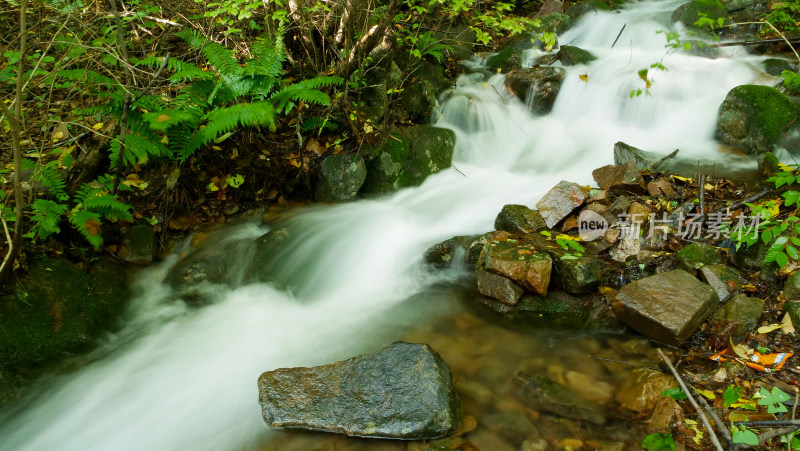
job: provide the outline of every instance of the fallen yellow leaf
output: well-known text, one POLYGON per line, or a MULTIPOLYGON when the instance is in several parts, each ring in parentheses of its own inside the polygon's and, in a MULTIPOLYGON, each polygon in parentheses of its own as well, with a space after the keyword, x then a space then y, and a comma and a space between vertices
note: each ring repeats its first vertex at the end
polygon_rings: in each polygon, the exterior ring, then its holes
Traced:
POLYGON ((795 333, 795 328, 793 325, 792 319, 788 313, 786 313, 783 318, 782 321, 782 332, 785 334, 790 334, 795 333))
POLYGON ((213 182, 209 182, 206 187, 208 191, 213 192, 219 191, 219 187, 213 182))
POLYGON ((750 355, 752 355, 754 351, 743 344, 732 344, 731 348, 737 356, 743 359, 748 360, 750 355))
POLYGON ((104 123, 102 122, 97 122, 99 123, 95 123, 91 128, 93 131, 97 131, 104 127, 104 123))
POLYGON ((762 326, 757 329, 758 333, 761 334, 767 334, 774 331, 782 328, 784 324, 769 324, 771 325, 762 326))
POLYGON ((157 122, 164 122, 169 120, 172 119, 171 116, 170 116, 166 114, 162 114, 157 117, 157 122))
POLYGON ((710 400, 715 400, 716 396, 712 391, 703 389, 696 389, 698 388, 694 389, 699 393, 705 397, 710 400))
POLYGON ((585 82, 588 82, 588 76, 587 74, 583 74, 578 77, 585 82))

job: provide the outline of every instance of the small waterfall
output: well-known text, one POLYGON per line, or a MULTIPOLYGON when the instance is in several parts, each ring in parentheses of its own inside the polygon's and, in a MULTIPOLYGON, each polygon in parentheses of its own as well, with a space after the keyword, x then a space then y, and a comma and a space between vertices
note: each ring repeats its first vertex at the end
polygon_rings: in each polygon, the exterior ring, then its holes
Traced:
MULTIPOLYGON (((621 12, 592 12, 559 39, 598 55, 592 64, 566 68, 566 78, 551 115, 537 116, 504 88, 504 75, 462 75, 436 115, 437 125, 455 130, 457 141, 453 168, 433 175, 422 184, 379 199, 334 206, 305 208, 284 224, 290 238, 271 256, 265 267, 278 283, 255 283, 218 288, 218 301, 202 308, 186 308, 162 281, 172 259, 142 274, 136 312, 128 327, 111 337, 92 362, 72 374, 45 379, 36 387, 37 393, 0 420, 0 450, 214 450, 251 448, 270 433, 261 422, 255 381, 261 372, 280 367, 321 364, 375 349, 397 338, 397 332, 419 320, 447 313, 435 302, 405 306, 410 295, 421 292, 437 278, 420 270, 420 256, 428 246, 452 236, 490 231, 496 214, 505 203, 533 204, 562 178, 589 185, 593 169, 612 162, 613 142, 623 141, 648 150, 668 152, 680 147, 682 153, 699 158, 720 159, 713 134, 717 108, 730 87, 760 81, 756 58, 738 50, 714 60, 667 52, 664 35, 656 31, 669 29, 669 15, 678 1, 633 2, 621 12), (653 84, 649 94, 630 99, 629 92, 643 84, 636 71, 659 61, 669 70, 648 72, 653 84), (624 24, 625 29, 615 47, 611 46, 624 24)), ((215 246, 249 246, 264 230, 249 225, 227 243, 213 242, 231 231, 209 239, 215 246)), ((247 260, 245 253, 236 250, 239 260, 247 260)))

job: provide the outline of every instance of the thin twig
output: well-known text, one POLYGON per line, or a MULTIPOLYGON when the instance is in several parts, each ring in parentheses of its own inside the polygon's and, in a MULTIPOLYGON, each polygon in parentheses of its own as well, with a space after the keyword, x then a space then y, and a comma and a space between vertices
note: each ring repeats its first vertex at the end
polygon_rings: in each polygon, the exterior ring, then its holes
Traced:
POLYGON ((796 427, 800 427, 800 420, 792 419, 787 419, 785 420, 772 420, 750 421, 746 421, 734 422, 734 424, 738 426, 757 427, 766 427, 770 428, 781 427, 786 427, 791 426, 796 427))
POLYGON ((614 47, 621 36, 627 24, 628 23, 625 23, 620 30, 611 47, 609 48, 613 48, 614 47))
POLYGON ((117 31, 118 44, 122 55, 122 59, 124 63, 125 93, 123 104, 123 108, 120 123, 120 136, 119 141, 120 145, 116 165, 117 163, 114 185, 112 190, 112 194, 116 194, 122 177, 127 127, 128 110, 131 103, 131 94, 129 90, 132 85, 131 80, 132 75, 129 67, 129 61, 120 14, 115 0, 109 0, 114 14, 117 31))
POLYGON ((724 451, 724 450, 714 430, 711 426, 703 410, 696 401, 673 365, 663 352, 659 349, 656 349, 659 355, 669 368, 675 378, 676 379, 689 400, 697 412, 706 428, 713 443, 717 451, 724 451))
MULTIPOLYGON (((722 420, 717 414, 709 405, 702 395, 697 397, 697 398, 703 406, 704 410, 711 416, 713 420, 718 426, 721 433, 728 444, 728 451, 735 450, 735 444, 732 439, 732 436, 730 432, 727 428, 722 426, 725 424, 722 420)), ((693 387, 691 388, 696 392, 693 387)))
POLYGON ((494 85, 491 85, 496 94, 500 97, 504 104, 508 102, 507 101, 500 93, 494 85))

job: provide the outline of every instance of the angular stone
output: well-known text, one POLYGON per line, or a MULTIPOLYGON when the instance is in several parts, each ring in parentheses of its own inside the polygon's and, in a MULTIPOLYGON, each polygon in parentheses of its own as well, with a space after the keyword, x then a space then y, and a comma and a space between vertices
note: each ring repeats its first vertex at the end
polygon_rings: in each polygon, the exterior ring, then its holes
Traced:
POLYGON ((461 262, 466 262, 467 258, 467 250, 476 237, 473 236, 457 236, 434 245, 427 249, 424 254, 424 260, 429 264, 439 268, 444 268, 452 265, 458 258, 459 252, 461 262))
POLYGON ((309 429, 340 433, 353 436, 420 440, 438 438, 453 432, 461 425, 460 405, 453 385, 449 368, 439 355, 427 345, 397 342, 380 351, 327 365, 309 368, 284 368, 263 373, 258 380, 260 400, 264 420, 269 426, 309 429))
POLYGON ((714 264, 710 265, 706 265, 699 269, 703 278, 718 294, 720 301, 724 301, 734 292, 739 290, 742 285, 742 280, 739 273, 736 269, 720 264, 714 264))
POLYGON ((786 299, 791 301, 800 300, 800 271, 795 271, 789 275, 784 284, 783 290, 783 294, 786 299))
POLYGON ((548 228, 540 213, 523 205, 516 205, 510 204, 504 206, 494 222, 495 229, 499 231, 506 231, 513 234, 529 234, 548 228))
POLYGON ((483 235, 479 237, 472 241, 468 247, 467 252, 467 264, 478 266, 484 248, 489 242, 495 234, 494 232, 488 232, 483 235))
POLYGON ((679 345, 688 339, 713 312, 718 304, 718 296, 714 289, 682 270, 674 270, 648 277, 626 285, 619 291, 613 304, 614 310, 620 319, 634 329, 653 340, 670 345, 679 345))
POLYGON ((725 258, 721 249, 702 243, 693 243, 685 247, 675 254, 675 259, 676 267, 688 271, 694 271, 700 269, 703 265, 721 264, 725 262, 725 258))
POLYGON ((537 68, 520 69, 514 70, 506 76, 505 84, 508 91, 515 95, 522 101, 527 104, 533 113, 544 114, 551 112, 565 75, 564 69, 557 67, 535 67, 537 68))
POLYGON ((355 199, 358 192, 366 179, 367 171, 363 158, 357 156, 342 153, 326 157, 323 161, 320 168, 320 174, 315 195, 316 201, 329 202, 337 202, 355 199))
POLYGON ((514 374, 514 384, 520 400, 534 409, 553 413, 562 417, 591 422, 600 425, 605 424, 606 418, 601 408, 583 399, 572 390, 551 380, 546 376, 519 371, 514 374))
POLYGON ((723 143, 741 148, 754 155, 772 151, 775 144, 779 142, 790 125, 795 124, 800 116, 800 106, 796 105, 790 98, 776 89, 768 86, 754 85, 743 85, 734 88, 729 92, 719 109, 715 137, 723 143))
POLYGON ((650 207, 646 205, 639 202, 633 202, 629 208, 627 213, 628 213, 631 222, 638 223, 643 230, 646 223, 649 219, 651 211, 650 207))
POLYGON ((507 277, 527 289, 542 295, 547 294, 553 263, 550 255, 537 249, 532 243, 523 240, 508 239, 493 239, 484 247, 482 267, 487 271, 507 277))
POLYGON ((715 314, 710 323, 709 331, 714 334, 722 338, 724 342, 728 342, 739 343, 744 339, 747 333, 756 327, 764 309, 764 302, 762 299, 752 298, 742 294, 734 297, 728 302, 715 314))
POLYGON ((609 224, 614 224, 620 221, 620 215, 626 214, 632 204, 631 200, 627 197, 623 195, 619 195, 609 207, 606 212, 603 216, 607 220, 609 224))
POLYGON ((596 169, 592 172, 592 176, 601 188, 617 192, 621 192, 643 193, 645 188, 644 180, 635 165, 630 163, 621 166, 613 165, 609 165, 596 169))
POLYGON ((758 168, 761 174, 766 177, 770 177, 776 173, 780 170, 780 162, 778 158, 771 152, 766 152, 759 155, 757 159, 758 168))
POLYGON ((562 181, 549 191, 537 204, 537 208, 544 219, 548 228, 552 228, 576 209, 583 204, 586 198, 586 194, 581 186, 577 184, 565 181, 562 181))
POLYGON ((647 191, 650 196, 657 197, 661 197, 665 198, 670 199, 674 197, 676 193, 670 182, 666 179, 662 179, 654 180, 647 184, 647 191))
POLYGON ((478 291, 483 295, 497 300, 508 305, 515 305, 523 295, 525 290, 519 285, 510 279, 478 268, 476 272, 478 291))
POLYGON ((571 66, 581 64, 586 64, 597 59, 598 58, 591 53, 578 47, 567 45, 562 45, 557 54, 558 59, 560 60, 563 66, 571 66))

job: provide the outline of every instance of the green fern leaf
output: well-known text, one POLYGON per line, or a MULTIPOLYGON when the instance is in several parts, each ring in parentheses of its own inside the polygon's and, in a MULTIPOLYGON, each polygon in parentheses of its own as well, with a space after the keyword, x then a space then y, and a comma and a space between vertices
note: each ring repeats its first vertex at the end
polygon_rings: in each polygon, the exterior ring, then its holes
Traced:
POLYGON ((204 143, 207 143, 223 134, 234 130, 241 127, 255 127, 259 126, 270 125, 274 123, 275 109, 271 101, 261 101, 257 102, 236 104, 229 107, 215 109, 206 114, 204 118, 208 121, 206 125, 202 130, 204 143))
POLYGON ((47 163, 46 164, 34 169, 34 173, 32 177, 33 181, 39 184, 44 188, 59 201, 65 201, 69 199, 69 196, 66 191, 66 182, 64 178, 61 174, 58 168, 58 161, 54 160, 47 163))
POLYGON ((215 67, 218 73, 223 77, 232 77, 241 76, 243 71, 234 57, 232 51, 217 43, 213 42, 210 42, 202 48, 202 52, 209 64, 215 67))
POLYGON ((174 109, 167 109, 150 113, 142 114, 143 119, 149 126, 152 130, 165 131, 171 127, 195 121, 197 120, 197 116, 191 112, 174 109))
POLYGON ((31 235, 35 236, 42 240, 45 239, 54 233, 60 232, 60 228, 58 225, 63 215, 67 210, 67 205, 63 204, 59 204, 45 199, 37 199, 32 203, 33 215, 31 218, 32 227, 31 228, 31 235))
POLYGON ((101 218, 99 214, 94 212, 81 209, 74 210, 69 217, 70 223, 74 226, 95 249, 99 249, 103 242, 101 231, 101 218))

